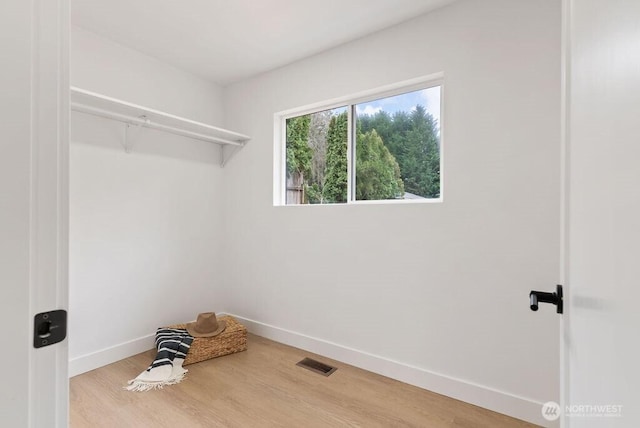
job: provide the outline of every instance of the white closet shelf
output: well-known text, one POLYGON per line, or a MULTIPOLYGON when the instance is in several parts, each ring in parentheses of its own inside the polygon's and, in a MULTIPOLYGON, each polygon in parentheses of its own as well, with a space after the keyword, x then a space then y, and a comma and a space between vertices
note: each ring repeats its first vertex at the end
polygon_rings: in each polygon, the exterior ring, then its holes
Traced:
POLYGON ((132 148, 130 136, 128 131, 131 126, 151 128, 194 139, 221 145, 221 165, 224 166, 233 155, 250 140, 249 136, 214 126, 131 103, 75 87, 71 87, 71 110, 107 118, 125 123, 125 149, 128 153, 132 148), (225 147, 233 147, 232 151, 227 151, 225 147))

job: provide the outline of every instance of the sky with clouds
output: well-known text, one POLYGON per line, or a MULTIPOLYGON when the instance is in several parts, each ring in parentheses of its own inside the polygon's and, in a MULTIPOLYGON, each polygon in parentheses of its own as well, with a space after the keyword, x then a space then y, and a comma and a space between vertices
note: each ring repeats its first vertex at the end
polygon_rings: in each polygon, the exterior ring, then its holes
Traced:
POLYGON ((416 107, 419 104, 425 107, 428 113, 432 115, 439 125, 440 121, 440 86, 434 87, 381 99, 359 104, 356 107, 358 114, 367 114, 371 115, 383 110, 392 115, 398 111, 413 111, 416 107))
MULTIPOLYGON (((432 116, 436 121, 438 128, 440 127, 441 86, 436 86, 427 89, 411 92, 358 104, 356 104, 356 110, 357 114, 373 115, 383 110, 387 112, 390 116, 399 111, 404 111, 409 112, 414 111, 417 105, 422 105, 432 116)), ((347 111, 347 106, 335 108, 330 110, 334 116, 347 111)))

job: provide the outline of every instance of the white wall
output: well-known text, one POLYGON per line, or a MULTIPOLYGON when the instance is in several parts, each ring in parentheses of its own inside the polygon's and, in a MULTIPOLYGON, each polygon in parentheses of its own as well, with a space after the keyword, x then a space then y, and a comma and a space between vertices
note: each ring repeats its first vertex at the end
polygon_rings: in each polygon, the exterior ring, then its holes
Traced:
MULTIPOLYGON (((153 347, 151 337, 158 326, 194 319, 198 312, 222 309, 217 290, 220 285, 222 171, 219 166, 219 146, 145 129, 136 136, 132 154, 125 153, 122 146, 124 127, 121 123, 74 112, 71 119, 70 187, 70 371, 72 375, 92 369, 153 347)), ((223 122, 220 88, 130 49, 118 45, 83 30, 73 29, 71 36, 71 85, 219 126, 223 122)))
POLYGON ((221 90, 219 86, 176 68, 130 48, 115 43, 78 27, 71 27, 71 85, 134 103, 206 123, 217 125, 223 122, 223 107, 221 101, 221 90))
POLYGON ((257 332, 477 404, 540 423, 540 403, 558 399, 558 317, 551 306, 534 313, 527 308, 530 289, 553 289, 559 276, 559 139, 560 1, 488 0, 462 1, 412 21, 225 89, 226 125, 252 135, 253 140, 225 169, 225 302, 227 311, 243 317, 257 332), (276 112, 440 71, 445 72, 444 113, 444 204, 286 207, 272 207, 273 121, 276 112))

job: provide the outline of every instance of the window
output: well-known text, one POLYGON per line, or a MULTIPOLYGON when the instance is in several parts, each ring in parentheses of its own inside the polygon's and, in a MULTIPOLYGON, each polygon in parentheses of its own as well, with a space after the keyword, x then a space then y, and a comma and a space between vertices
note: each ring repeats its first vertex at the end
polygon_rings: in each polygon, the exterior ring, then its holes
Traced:
POLYGON ((332 104, 327 108, 280 115, 283 151, 284 171, 280 186, 281 205, 355 203, 365 201, 402 201, 415 202, 441 200, 441 135, 440 124, 441 84, 432 81, 419 86, 382 92, 366 97, 353 98, 349 102, 332 104))

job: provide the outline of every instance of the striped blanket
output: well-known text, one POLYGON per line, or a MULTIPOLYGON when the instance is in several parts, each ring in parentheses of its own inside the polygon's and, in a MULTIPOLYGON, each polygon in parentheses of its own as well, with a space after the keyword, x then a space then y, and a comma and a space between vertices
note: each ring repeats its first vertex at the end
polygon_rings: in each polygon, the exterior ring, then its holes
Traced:
POLYGON ((145 391, 162 388, 166 385, 172 385, 181 382, 184 378, 187 372, 182 366, 191 345, 194 339, 185 329, 177 329, 159 328, 156 333, 155 343, 157 350, 157 354, 154 360, 148 368, 137 377, 129 381, 125 389, 132 391, 145 391))

